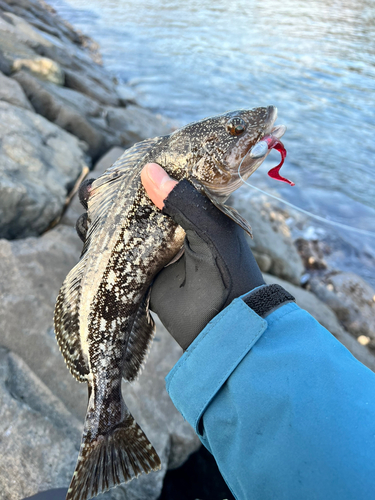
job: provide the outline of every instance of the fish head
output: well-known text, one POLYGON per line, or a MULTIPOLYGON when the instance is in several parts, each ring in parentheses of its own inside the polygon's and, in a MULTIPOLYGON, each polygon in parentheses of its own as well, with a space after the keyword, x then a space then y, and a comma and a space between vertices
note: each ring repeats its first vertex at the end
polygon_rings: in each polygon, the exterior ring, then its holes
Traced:
POLYGON ((222 200, 227 197, 242 184, 242 179, 247 179, 261 164, 269 153, 270 149, 265 141, 255 147, 265 137, 271 136, 276 141, 284 134, 286 127, 282 125, 274 128, 274 123, 277 117, 277 108, 272 106, 254 108, 250 110, 239 110, 212 117, 190 125, 182 129, 190 138, 190 147, 193 159, 188 177, 195 185, 208 194, 222 200))

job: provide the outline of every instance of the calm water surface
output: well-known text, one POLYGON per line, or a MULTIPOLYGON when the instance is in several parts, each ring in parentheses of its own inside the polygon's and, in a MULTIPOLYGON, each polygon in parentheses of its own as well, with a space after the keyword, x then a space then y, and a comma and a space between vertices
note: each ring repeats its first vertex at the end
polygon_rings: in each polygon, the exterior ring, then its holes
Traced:
MULTIPOLYGON (((277 106, 279 111, 278 123, 284 123, 289 127, 283 141, 289 153, 282 172, 297 183, 294 188, 269 180, 265 174, 279 159, 275 151, 251 179, 259 187, 278 190, 282 197, 321 216, 375 232, 375 2, 371 0, 334 1, 318 0, 303 1, 297 0, 239 0, 232 2, 225 0, 146 1, 108 0, 48 0, 66 19, 99 42, 106 67, 133 87, 139 103, 174 118, 181 124, 231 109, 272 104, 277 106)), ((360 236, 311 221, 310 226, 319 228, 321 234, 339 249, 332 258, 341 261, 338 265, 359 273, 375 285, 375 238, 360 236)))

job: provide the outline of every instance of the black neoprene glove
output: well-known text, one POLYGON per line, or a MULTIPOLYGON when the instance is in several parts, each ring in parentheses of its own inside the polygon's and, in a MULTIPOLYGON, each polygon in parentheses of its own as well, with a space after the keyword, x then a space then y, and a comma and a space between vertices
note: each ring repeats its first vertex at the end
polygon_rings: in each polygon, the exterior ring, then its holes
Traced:
POLYGON ((209 321, 236 298, 265 283, 263 277, 246 240, 244 230, 214 206, 209 199, 200 193, 188 181, 184 180, 176 185, 164 202, 163 213, 173 218, 186 232, 184 255, 175 263, 163 269, 155 279, 151 294, 150 308, 157 313, 163 324, 183 349, 187 348, 209 321))

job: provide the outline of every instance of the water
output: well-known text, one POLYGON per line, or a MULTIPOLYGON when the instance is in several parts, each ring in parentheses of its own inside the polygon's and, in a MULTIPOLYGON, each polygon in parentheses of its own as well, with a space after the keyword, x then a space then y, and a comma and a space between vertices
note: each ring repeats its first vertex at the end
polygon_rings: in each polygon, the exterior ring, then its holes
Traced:
MULTIPOLYGON (((279 161, 276 151, 270 154, 267 161, 251 179, 252 183, 267 189, 277 189, 283 198, 317 214, 339 222, 375 232, 375 190, 374 185, 375 157, 375 3, 371 0, 309 0, 239 0, 235 2, 202 0, 166 1, 147 0, 135 2, 124 0, 49 0, 62 16, 99 42, 106 67, 134 88, 139 103, 171 117, 181 124, 231 109, 272 104, 279 108, 279 123, 285 123, 289 128, 283 140, 289 154, 281 172, 297 184, 293 188, 268 179, 265 172, 279 161)), ((310 226, 321 226, 321 234, 339 249, 336 265, 357 272, 375 285, 375 238, 367 238, 311 221, 310 226)))

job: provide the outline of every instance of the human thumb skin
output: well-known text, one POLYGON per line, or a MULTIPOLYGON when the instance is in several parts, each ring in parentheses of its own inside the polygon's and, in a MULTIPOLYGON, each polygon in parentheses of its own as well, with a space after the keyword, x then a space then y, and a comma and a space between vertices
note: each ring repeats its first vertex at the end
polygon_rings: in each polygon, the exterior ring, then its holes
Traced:
POLYGON ((148 195, 155 205, 160 209, 162 209, 164 205, 164 201, 177 182, 170 177, 169 176, 162 167, 155 163, 150 163, 145 165, 141 172, 141 179, 144 187, 148 195))

